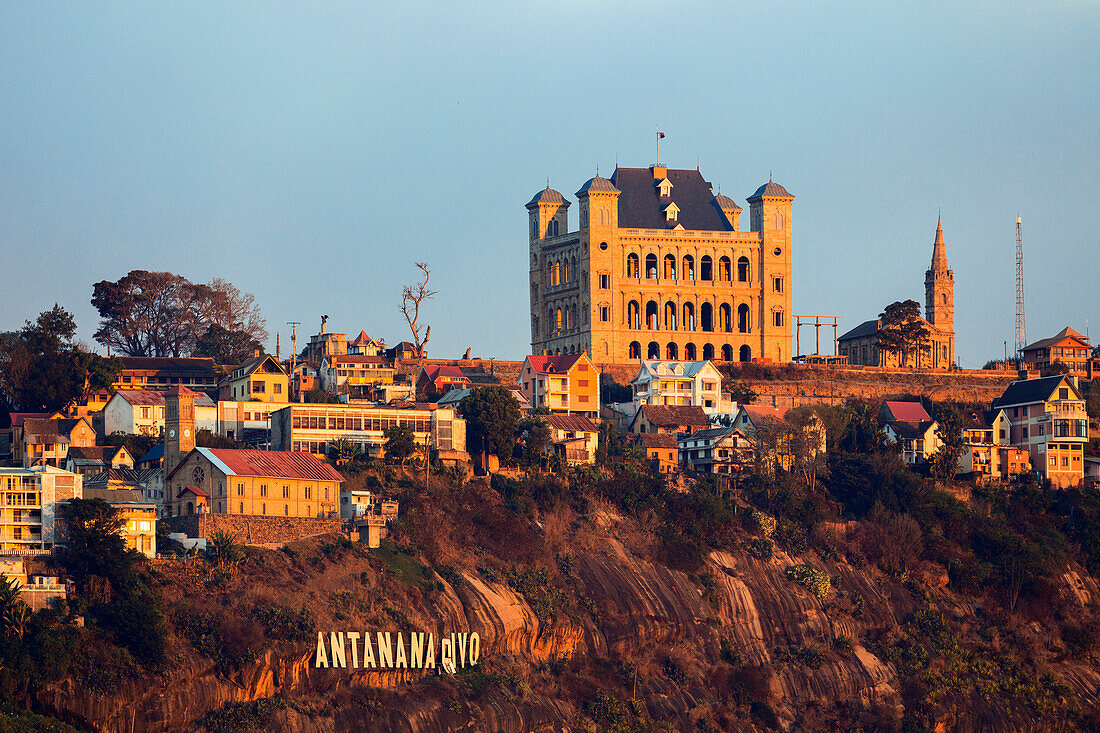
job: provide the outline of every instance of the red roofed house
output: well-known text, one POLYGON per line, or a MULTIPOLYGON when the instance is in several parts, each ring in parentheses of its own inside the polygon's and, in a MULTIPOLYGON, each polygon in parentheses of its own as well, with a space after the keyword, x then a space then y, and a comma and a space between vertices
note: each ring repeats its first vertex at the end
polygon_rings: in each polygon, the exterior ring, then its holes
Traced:
POLYGON ((463 389, 469 387, 469 380, 459 367, 454 366, 440 365, 427 365, 421 368, 416 381, 416 394, 422 394, 433 391, 439 394, 444 394, 453 389, 463 389))
POLYGON ((325 517, 337 512, 342 475, 325 461, 305 452, 220 449, 194 447, 194 392, 178 386, 166 395, 165 466, 165 507, 167 516, 178 516, 203 512, 293 517, 325 517))
POLYGON ((926 410, 920 402, 904 401, 888 401, 884 402, 880 412, 882 422, 887 423, 892 421, 915 422, 924 422, 932 419, 926 410))
POLYGON ((384 342, 377 341, 368 336, 362 329, 360 333, 353 341, 348 343, 347 355, 374 356, 383 356, 387 347, 384 342))
POLYGON ((546 408, 555 413, 576 413, 593 419, 598 416, 600 407, 599 384, 599 372, 588 357, 587 353, 564 355, 527 355, 517 381, 521 390, 530 402, 533 409, 546 408))
POLYGON ((639 409, 630 424, 630 431, 636 434, 647 433, 686 434, 713 427, 703 408, 698 406, 680 406, 644 404, 639 409))
POLYGON ((545 418, 550 427, 553 442, 557 453, 563 456, 570 465, 594 463, 598 442, 599 428, 589 419, 580 415, 560 414, 552 414, 545 418))

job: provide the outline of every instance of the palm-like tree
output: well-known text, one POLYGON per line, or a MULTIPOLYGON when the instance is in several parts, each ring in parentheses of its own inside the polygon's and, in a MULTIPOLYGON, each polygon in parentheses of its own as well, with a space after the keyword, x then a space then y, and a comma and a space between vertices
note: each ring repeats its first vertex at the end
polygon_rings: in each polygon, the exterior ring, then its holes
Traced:
POLYGON ((26 624, 30 617, 28 606, 21 598, 20 589, 21 584, 16 578, 0 578, 0 626, 6 632, 12 632, 21 639, 25 631, 26 624))
POLYGON ((206 552, 208 557, 218 566, 235 565, 243 559, 243 554, 234 534, 219 531, 214 533, 209 537, 206 552))

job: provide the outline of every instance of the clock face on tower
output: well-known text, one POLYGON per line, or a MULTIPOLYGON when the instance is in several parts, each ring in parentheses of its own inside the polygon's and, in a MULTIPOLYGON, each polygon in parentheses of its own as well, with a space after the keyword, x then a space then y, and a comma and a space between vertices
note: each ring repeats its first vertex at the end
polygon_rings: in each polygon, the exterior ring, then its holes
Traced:
POLYGON ((170 429, 168 434, 170 438, 175 438, 176 434, 176 433, 175 429, 170 429))
POLYGON ((184 437, 189 437, 190 435, 190 430, 188 429, 184 429, 183 434, 184 437))

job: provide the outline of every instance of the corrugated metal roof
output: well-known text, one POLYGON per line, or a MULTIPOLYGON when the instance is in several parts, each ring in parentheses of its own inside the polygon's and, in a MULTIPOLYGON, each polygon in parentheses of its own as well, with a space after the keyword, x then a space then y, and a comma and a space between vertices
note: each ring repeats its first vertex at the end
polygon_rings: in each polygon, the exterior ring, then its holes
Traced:
POLYGON ((227 449, 195 448, 227 475, 233 475, 343 482, 344 477, 326 462, 309 453, 289 451, 269 451, 245 449, 227 449))
POLYGON ((930 420, 930 416, 920 402, 890 401, 885 401, 884 406, 895 420, 901 421, 918 422, 930 420))
POLYGON ((650 424, 660 427, 710 427, 712 424, 702 408, 698 406, 684 406, 650 405, 641 405, 639 414, 643 414, 650 424))
POLYGON ((598 432, 599 429, 592 421, 585 417, 571 414, 554 414, 545 416, 545 420, 556 430, 576 432, 598 432))
POLYGON ((748 198, 750 202, 763 196, 786 197, 793 198, 793 195, 788 192, 783 186, 770 180, 768 183, 759 187, 753 195, 748 198))

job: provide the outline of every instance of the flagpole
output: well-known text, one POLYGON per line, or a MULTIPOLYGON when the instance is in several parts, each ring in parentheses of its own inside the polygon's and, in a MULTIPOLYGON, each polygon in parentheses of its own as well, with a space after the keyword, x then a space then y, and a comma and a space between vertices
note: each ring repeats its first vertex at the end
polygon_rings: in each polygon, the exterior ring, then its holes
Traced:
POLYGON ((656 127, 656 164, 659 165, 659 144, 660 138, 659 123, 656 127))

